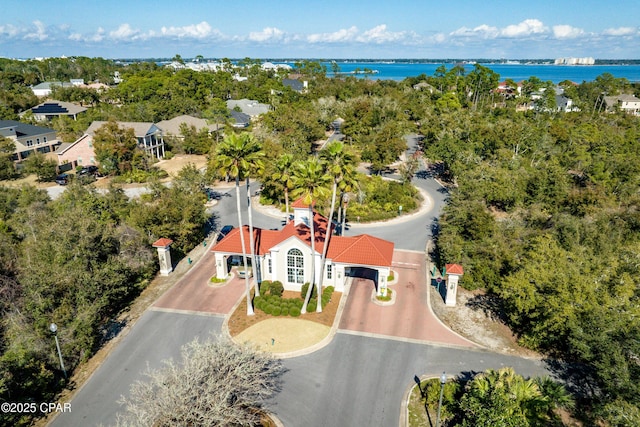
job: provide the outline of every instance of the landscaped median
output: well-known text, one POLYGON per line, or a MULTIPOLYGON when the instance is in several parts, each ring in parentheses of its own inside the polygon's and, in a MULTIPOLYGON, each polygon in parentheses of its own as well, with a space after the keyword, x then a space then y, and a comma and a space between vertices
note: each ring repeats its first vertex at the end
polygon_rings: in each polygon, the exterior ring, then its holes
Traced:
POLYGON ((228 319, 227 326, 230 335, 236 342, 250 342, 260 349, 274 353, 288 353, 303 350, 318 344, 328 337, 335 319, 342 294, 325 288, 323 292, 323 311, 319 313, 315 312, 316 305, 309 303, 309 313, 301 314, 299 309, 302 305, 302 292, 282 291, 276 282, 264 281, 261 287, 261 296, 254 299, 254 316, 246 316, 246 298, 242 299, 228 319))

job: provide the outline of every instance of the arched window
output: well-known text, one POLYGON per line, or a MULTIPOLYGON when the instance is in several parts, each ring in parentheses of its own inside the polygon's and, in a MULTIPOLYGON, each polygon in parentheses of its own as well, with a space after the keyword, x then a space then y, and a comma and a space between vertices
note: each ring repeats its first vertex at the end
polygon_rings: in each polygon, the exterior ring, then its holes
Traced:
POLYGON ((287 279, 289 283, 298 283, 302 284, 304 281, 304 260, 302 252, 298 249, 294 248, 289 250, 287 254, 287 279))

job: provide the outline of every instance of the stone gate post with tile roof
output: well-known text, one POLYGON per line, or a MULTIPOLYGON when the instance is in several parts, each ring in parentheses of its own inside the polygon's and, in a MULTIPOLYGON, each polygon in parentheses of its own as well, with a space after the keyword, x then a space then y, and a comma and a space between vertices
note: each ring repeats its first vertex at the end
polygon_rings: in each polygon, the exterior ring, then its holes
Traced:
POLYGON ((456 306, 456 301, 458 282, 459 278, 464 274, 462 265, 456 264, 446 264, 445 269, 446 285, 446 293, 445 304, 448 306, 456 306))
POLYGON ((153 247, 157 248, 160 266, 160 274, 164 276, 168 276, 173 270, 172 259, 171 261, 170 245, 174 242, 167 238, 162 238, 153 243, 153 247))

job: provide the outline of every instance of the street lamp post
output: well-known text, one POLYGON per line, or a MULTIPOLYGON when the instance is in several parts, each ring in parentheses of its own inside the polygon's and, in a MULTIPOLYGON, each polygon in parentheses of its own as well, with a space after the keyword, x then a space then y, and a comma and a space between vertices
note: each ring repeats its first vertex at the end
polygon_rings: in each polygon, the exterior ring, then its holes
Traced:
POLYGON ((66 370, 64 365, 60 347, 57 335, 57 326, 55 323, 51 323, 49 328, 50 330, 54 335, 55 340, 58 354, 61 368, 63 372, 65 378, 67 378, 67 375, 66 370))
POLYGON ((443 396, 444 387, 447 380, 446 374, 444 371, 440 377, 440 382, 441 386, 440 391, 439 403, 437 412, 436 427, 440 427, 440 419, 441 411, 443 396))

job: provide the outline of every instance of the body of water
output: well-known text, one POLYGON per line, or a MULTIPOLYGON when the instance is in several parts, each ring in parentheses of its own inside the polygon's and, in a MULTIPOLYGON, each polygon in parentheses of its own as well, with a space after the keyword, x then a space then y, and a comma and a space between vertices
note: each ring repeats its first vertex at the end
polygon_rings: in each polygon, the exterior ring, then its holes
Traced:
MULTIPOLYGON (((597 77, 607 72, 618 78, 625 78, 631 82, 640 82, 640 65, 590 65, 586 66, 568 65, 524 64, 520 63, 514 64, 492 64, 482 64, 500 75, 500 81, 510 78, 517 82, 528 79, 533 76, 543 81, 550 81, 557 83, 568 80, 579 84, 586 81, 593 81, 597 77)), ((364 76, 362 73, 365 68, 370 70, 374 73, 369 75, 366 78, 376 79, 399 80, 424 74, 428 76, 433 76, 436 70, 443 63, 415 63, 393 62, 338 62, 341 73, 352 73, 357 69, 361 70, 359 76, 364 76)), ((332 75, 332 62, 323 62, 327 69, 328 75, 332 75)), ((464 64, 466 74, 473 70, 473 64, 464 64)), ((454 64, 444 64, 448 70, 453 68, 454 64)))

